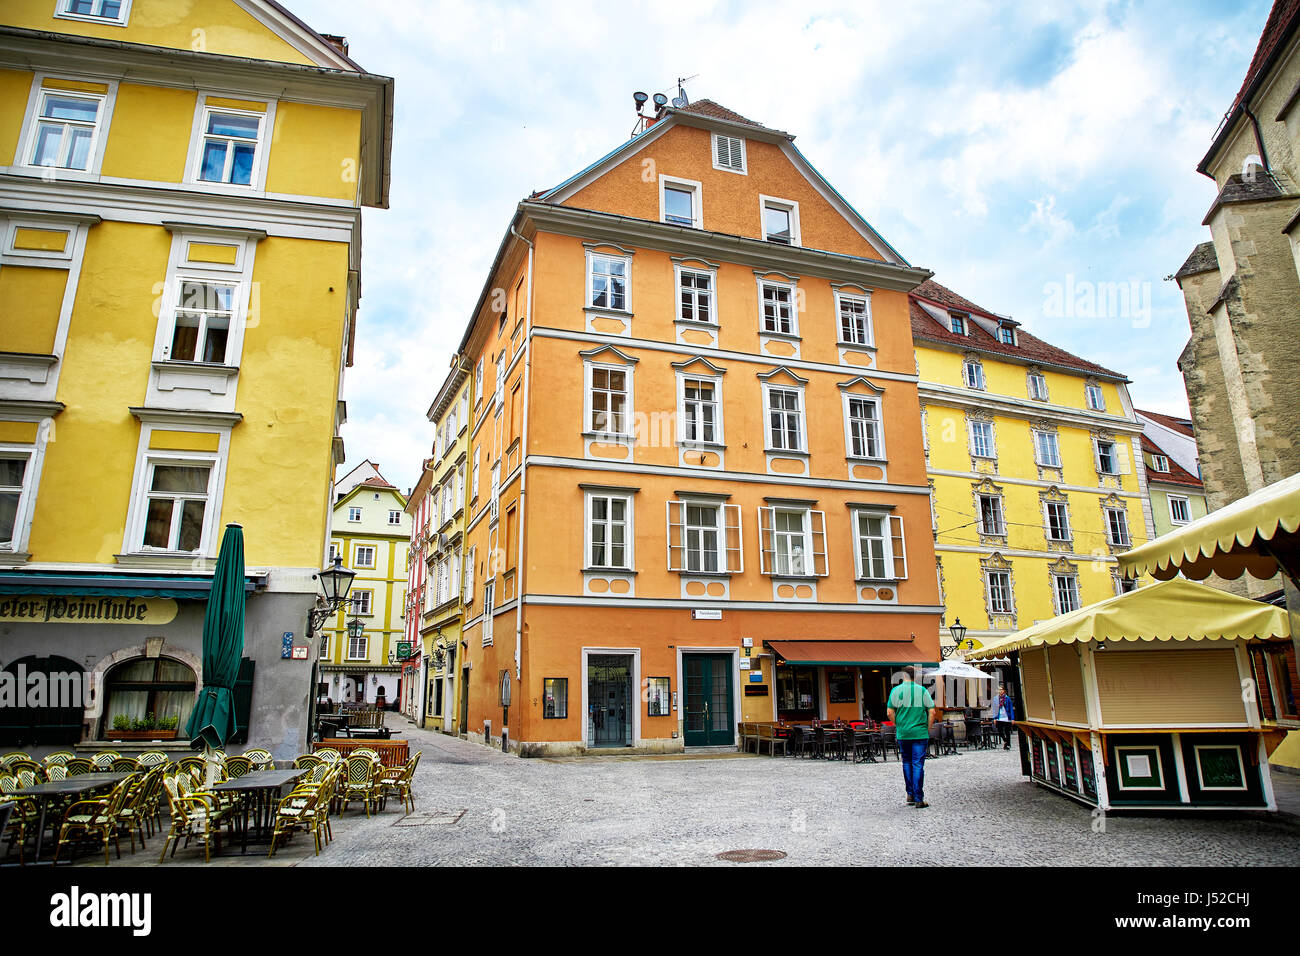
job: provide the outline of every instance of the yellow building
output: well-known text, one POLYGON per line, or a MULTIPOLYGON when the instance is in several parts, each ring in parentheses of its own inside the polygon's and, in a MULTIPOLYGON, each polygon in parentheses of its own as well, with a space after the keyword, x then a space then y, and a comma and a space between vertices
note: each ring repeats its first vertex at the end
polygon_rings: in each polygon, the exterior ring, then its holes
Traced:
POLYGON ((1151 520, 1141 446, 1142 427, 1132 408, 1124 376, 1073 355, 1026 332, 1013 320, 982 308, 930 279, 910 293, 912 336, 915 343, 939 579, 946 611, 941 639, 948 648, 954 643, 948 628, 959 622, 979 646, 993 638, 1122 592, 1115 555, 1148 540, 1151 520))
POLYGON ((354 572, 350 603, 321 634, 318 696, 337 701, 389 705, 397 699, 401 664, 398 645, 404 638, 407 557, 411 523, 406 511, 407 499, 377 472, 352 484, 350 475, 339 482, 352 487, 335 502, 328 557, 331 564, 337 556, 344 567, 354 572))
MULTIPOLYGON (((0 593, 9 597, 0 663, 58 656, 42 666, 73 671, 90 690, 79 713, 61 715, 57 743, 100 740, 116 719, 178 718, 182 729, 201 673, 201 626, 213 561, 226 523, 244 526, 249 589, 244 676, 237 697, 248 738, 287 758, 303 746, 312 657, 304 634, 327 539, 334 468, 342 460, 342 369, 350 364, 359 294, 361 206, 387 206, 393 81, 366 73, 346 55, 346 41, 317 34, 274 2, 222 0, 8 0, 0 13, 0 563, 0 593)), ((9 727, 9 737, 33 736, 32 728, 9 727)))

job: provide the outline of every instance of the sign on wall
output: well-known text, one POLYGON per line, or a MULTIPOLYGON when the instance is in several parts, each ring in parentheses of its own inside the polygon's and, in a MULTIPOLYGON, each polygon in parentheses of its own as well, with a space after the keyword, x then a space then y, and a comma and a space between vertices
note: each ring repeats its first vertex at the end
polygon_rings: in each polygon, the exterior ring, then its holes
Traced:
POLYGON ((94 596, 0 595, 0 623, 111 624, 138 624, 159 625, 171 622, 177 615, 177 603, 174 599, 158 598, 94 596))

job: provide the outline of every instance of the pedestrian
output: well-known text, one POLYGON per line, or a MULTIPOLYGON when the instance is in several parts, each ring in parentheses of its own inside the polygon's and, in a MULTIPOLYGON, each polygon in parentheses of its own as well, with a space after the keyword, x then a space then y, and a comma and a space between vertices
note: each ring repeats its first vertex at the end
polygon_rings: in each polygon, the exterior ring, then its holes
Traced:
POLYGON ((1012 729, 1015 718, 1014 703, 1012 699, 1007 693, 1004 685, 999 685, 999 695, 995 712, 998 731, 1004 745, 1003 750, 1009 750, 1012 729))
POLYGON ((934 700, 926 689, 915 682, 915 668, 908 666, 901 670, 902 681, 891 691, 888 701, 888 715, 895 725, 895 735, 902 761, 908 805, 924 809, 929 806, 924 799, 924 762, 928 750, 930 727, 935 718, 934 700))

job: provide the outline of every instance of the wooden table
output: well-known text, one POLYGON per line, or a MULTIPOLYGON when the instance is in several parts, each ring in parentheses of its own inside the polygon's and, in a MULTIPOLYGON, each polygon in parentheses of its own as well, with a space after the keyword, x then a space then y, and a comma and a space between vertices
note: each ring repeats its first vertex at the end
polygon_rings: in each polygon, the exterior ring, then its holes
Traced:
POLYGON ((63 780, 45 782, 15 791, 13 796, 27 796, 39 800, 41 805, 39 828, 37 833, 34 863, 40 862, 48 804, 53 797, 66 796, 78 796, 103 788, 113 786, 132 774, 127 772, 105 772, 69 777, 63 780))
POLYGON ((278 797, 285 785, 308 773, 308 769, 287 769, 258 771, 212 785, 211 792, 237 793, 253 799, 242 799, 241 827, 242 833, 241 854, 246 853, 249 837, 249 817, 251 809, 257 834, 253 842, 268 842, 278 797))

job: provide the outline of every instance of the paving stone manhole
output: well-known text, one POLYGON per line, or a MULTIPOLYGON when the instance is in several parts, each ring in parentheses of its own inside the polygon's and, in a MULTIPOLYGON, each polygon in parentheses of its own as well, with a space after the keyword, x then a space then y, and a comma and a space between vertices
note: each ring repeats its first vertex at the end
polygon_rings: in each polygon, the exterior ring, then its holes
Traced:
POLYGON ((727 851, 716 854, 717 859, 731 862, 744 863, 762 862, 779 860, 787 857, 786 853, 782 851, 766 849, 740 849, 727 851))
POLYGON ((397 827, 441 825, 446 826, 456 825, 466 813, 466 808, 458 810, 418 812, 410 814, 395 821, 392 826, 397 827))

